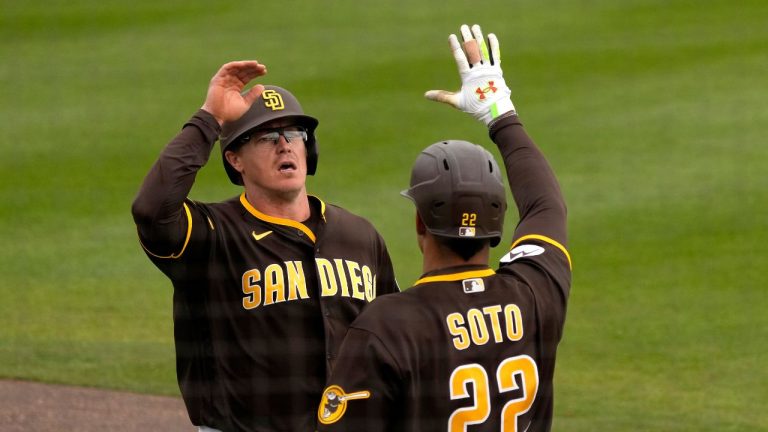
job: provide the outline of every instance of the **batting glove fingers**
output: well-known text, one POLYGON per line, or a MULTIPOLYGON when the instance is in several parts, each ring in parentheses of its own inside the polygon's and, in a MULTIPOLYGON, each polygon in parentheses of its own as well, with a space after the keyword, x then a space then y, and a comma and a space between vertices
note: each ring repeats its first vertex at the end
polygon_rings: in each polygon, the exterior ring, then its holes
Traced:
POLYGON ((440 90, 431 90, 425 93, 426 98, 447 104, 469 114, 488 125, 497 117, 515 111, 511 98, 511 91, 508 87, 503 77, 498 39, 494 34, 489 34, 487 44, 479 25, 468 26, 463 24, 460 29, 463 42, 460 44, 458 37, 452 33, 449 37, 449 44, 457 66, 462 84, 461 89, 455 92, 440 90))

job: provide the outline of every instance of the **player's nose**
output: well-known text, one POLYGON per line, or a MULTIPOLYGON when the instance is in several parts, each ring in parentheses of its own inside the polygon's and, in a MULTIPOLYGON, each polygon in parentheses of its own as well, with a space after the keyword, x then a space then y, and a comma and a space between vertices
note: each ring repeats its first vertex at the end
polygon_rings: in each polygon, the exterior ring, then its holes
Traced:
POLYGON ((278 139, 277 145, 276 145, 278 153, 289 152, 291 152, 291 142, 287 140, 287 138, 282 134, 281 134, 278 139))

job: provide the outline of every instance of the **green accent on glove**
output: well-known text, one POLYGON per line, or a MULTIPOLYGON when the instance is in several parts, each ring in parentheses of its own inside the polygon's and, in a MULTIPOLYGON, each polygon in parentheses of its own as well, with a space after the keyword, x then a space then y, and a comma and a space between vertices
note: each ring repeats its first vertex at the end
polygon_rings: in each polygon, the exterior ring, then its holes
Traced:
POLYGON ((483 61, 490 63, 490 58, 488 48, 486 43, 484 39, 482 39, 478 42, 480 42, 480 47, 483 61))

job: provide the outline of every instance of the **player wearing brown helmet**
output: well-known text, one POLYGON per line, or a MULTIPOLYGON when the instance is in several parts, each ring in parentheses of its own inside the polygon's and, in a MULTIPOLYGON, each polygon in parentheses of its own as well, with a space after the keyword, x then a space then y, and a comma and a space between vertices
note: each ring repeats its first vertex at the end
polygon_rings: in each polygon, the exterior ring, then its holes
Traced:
POLYGON ((132 209, 142 245, 152 262, 170 278, 174 287, 173 310, 178 382, 191 421, 202 430, 240 431, 313 431, 316 421, 314 413, 332 361, 349 323, 377 296, 397 291, 392 266, 384 241, 368 221, 306 193, 306 176, 316 173, 319 147, 314 133, 319 121, 305 114, 296 98, 282 87, 257 85, 243 92, 248 82, 266 73, 266 67, 255 60, 227 63, 212 77, 204 105, 165 148, 145 178, 132 209), (243 186, 243 194, 223 202, 203 203, 187 198, 199 169, 206 163, 218 136, 225 168, 231 182, 243 186))
POLYGON ((442 141, 427 147, 417 158, 411 173, 410 188, 402 193, 417 205, 416 231, 423 258, 423 274, 414 286, 399 294, 380 298, 355 320, 345 338, 328 385, 318 408, 319 431, 398 431, 402 432, 457 431, 549 431, 553 414, 553 377, 557 345, 561 339, 571 280, 571 260, 566 248, 566 209, 555 176, 541 152, 525 132, 516 113, 500 67, 497 37, 489 35, 489 53, 479 26, 462 26, 463 46, 453 34, 449 39, 463 83, 460 92, 430 91, 426 95, 429 99, 445 102, 473 115, 489 127, 490 136, 501 152, 520 217, 511 245, 496 271, 488 267, 489 248, 499 243, 506 203, 501 173, 492 155, 482 147, 465 141, 442 141))

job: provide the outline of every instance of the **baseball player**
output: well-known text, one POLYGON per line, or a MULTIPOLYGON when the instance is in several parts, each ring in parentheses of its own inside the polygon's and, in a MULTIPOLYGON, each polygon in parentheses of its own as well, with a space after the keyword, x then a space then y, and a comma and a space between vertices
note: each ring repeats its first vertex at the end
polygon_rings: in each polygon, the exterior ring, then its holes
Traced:
POLYGON ((571 260, 566 247, 566 208, 555 177, 544 157, 523 129, 502 75, 497 37, 488 34, 489 51, 479 26, 462 26, 463 45, 454 34, 449 39, 463 83, 460 92, 429 91, 425 97, 454 106, 484 122, 502 155, 520 218, 509 250, 495 271, 488 266, 489 248, 499 244, 506 205, 502 175, 492 155, 482 147, 465 141, 448 140, 430 145, 418 156, 412 169, 410 187, 402 193, 415 203, 418 244, 423 253, 423 276, 407 291, 378 299, 355 320, 345 338, 318 410, 319 431, 549 431, 553 413, 553 377, 557 344, 561 339, 571 278, 571 260))
POLYGON ((398 291, 390 258, 382 238, 368 221, 306 193, 305 176, 315 174, 318 160, 318 144, 314 133, 319 120, 305 114, 296 98, 283 88, 258 84, 243 92, 248 82, 267 73, 265 66, 255 61, 240 61, 224 64, 210 82, 205 103, 184 126, 179 134, 165 147, 147 175, 132 208, 141 243, 150 260, 174 283, 173 310, 178 382, 192 423, 207 431, 306 431, 315 429, 315 412, 332 362, 349 324, 376 296, 398 291), (231 182, 244 188, 239 196, 217 203, 202 203, 187 198, 198 170, 206 163, 217 137, 220 141, 224 167, 231 182))

